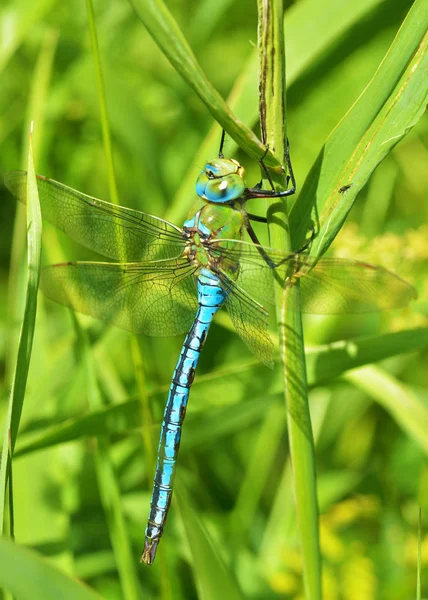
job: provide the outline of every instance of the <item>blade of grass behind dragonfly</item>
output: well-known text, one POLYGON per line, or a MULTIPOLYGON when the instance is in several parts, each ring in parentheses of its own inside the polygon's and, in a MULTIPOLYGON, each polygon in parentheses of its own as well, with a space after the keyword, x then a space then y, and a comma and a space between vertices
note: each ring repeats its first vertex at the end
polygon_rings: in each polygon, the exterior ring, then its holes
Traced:
MULTIPOLYGON (((320 600, 322 595, 321 580, 321 561, 319 539, 314 443, 309 410, 304 346, 301 316, 298 311, 287 311, 287 302, 299 303, 299 287, 295 285, 284 290, 280 283, 277 287, 277 318, 279 331, 281 359, 284 372, 284 386, 291 460, 293 468, 293 482, 302 556, 305 596, 310 600, 320 600)), ((285 105, 285 54, 283 24, 283 0, 259 0, 260 98, 260 107, 262 139, 285 162, 286 118, 285 105)), ((286 204, 276 199, 269 203, 268 214, 270 240, 272 247, 291 250, 286 204)), ((284 175, 279 179, 274 176, 273 181, 279 184, 279 189, 285 189, 284 175)))
POLYGON ((28 33, 36 24, 45 21, 45 14, 50 14, 55 0, 40 0, 39 2, 29 3, 24 0, 8 4, 2 3, 2 9, 0 13, 0 31, 8 33, 0 36, 0 74, 14 53, 27 38, 28 33))
MULTIPOLYGON (((110 455, 110 441, 108 437, 102 436, 95 441, 95 467, 102 504, 109 528, 109 533, 119 574, 123 597, 130 600, 140 598, 140 588, 138 579, 135 569, 136 562, 133 558, 131 545, 124 517, 120 492, 115 471, 110 455)), ((106 94, 97 37, 95 19, 92 0, 87 0, 87 11, 92 50, 94 57, 103 141, 106 159, 110 197, 112 203, 118 204, 118 197, 115 173, 109 120, 108 115, 106 94)), ((103 405, 95 371, 94 359, 85 334, 80 326, 78 319, 73 312, 73 319, 79 338, 84 350, 86 373, 88 382, 88 398, 90 407, 93 411, 102 409, 103 405)))
MULTIPOLYGON (((428 329, 421 328, 380 335, 363 337, 352 340, 340 341, 314 348, 307 349, 306 358, 308 386, 324 385, 352 369, 401 354, 420 350, 428 346, 428 329)), ((126 401, 122 400, 120 404, 102 408, 89 414, 69 419, 63 423, 22 434, 15 452, 16 457, 52 446, 89 436, 118 435, 133 431, 142 424, 135 418, 140 414, 138 401, 133 399, 126 401)), ((196 394, 200 394, 199 388, 207 390, 201 400, 204 406, 210 408, 210 404, 219 394, 219 384, 224 385, 225 397, 233 399, 232 387, 240 378, 244 372, 254 369, 254 377, 260 376, 259 364, 255 358, 248 361, 215 369, 206 375, 200 375, 193 384, 196 394)), ((404 414, 411 424, 408 430, 419 432, 411 438, 416 442, 424 436, 423 424, 428 417, 427 408, 416 398, 417 408, 404 414), (419 418, 421 414, 425 415, 423 419, 419 418)), ((281 393, 281 378, 276 371, 274 378, 266 371, 266 379, 261 384, 260 390, 272 394, 281 393)), ((55 374, 59 369, 59 363, 53 362, 45 380, 55 383, 55 374)), ((149 399, 158 393, 166 394, 167 386, 148 392, 149 399)), ((398 425, 402 427, 399 411, 391 412, 398 425)), ((61 359, 62 366, 69 363, 64 355, 61 359)), ((230 419, 224 418, 224 427, 228 426, 230 419)), ((237 421, 241 420, 243 415, 236 414, 237 421)), ((45 393, 50 394, 51 390, 47 387, 45 393)), ((156 421, 154 427, 158 427, 160 422, 156 421)), ((198 432, 199 438, 206 434, 198 432)), ((192 420, 191 411, 187 419, 192 420)))
POLYGON ((248 451, 249 456, 244 478, 240 487, 238 496, 230 518, 232 537, 236 545, 242 537, 247 542, 252 530, 251 528, 256 511, 259 504, 266 481, 275 463, 275 459, 285 428, 286 423, 283 404, 274 403, 270 406, 266 406, 265 417, 255 440, 254 446, 248 451))
MULTIPOLYGON (((55 477, 55 459, 46 460, 40 454, 18 464, 13 460, 14 469, 13 478, 14 485, 13 496, 14 512, 16 516, 14 525, 16 534, 21 541, 31 542, 42 538, 46 535, 47 527, 52 538, 64 536, 67 526, 68 512, 64 511, 63 518, 52 520, 52 508, 46 500, 45 478, 55 477), (30 496, 27 489, 31 489, 30 496)), ((46 138, 45 115, 58 39, 58 30, 43 27, 41 35, 37 36, 39 49, 29 83, 28 99, 25 110, 21 153, 27 152, 22 158, 21 165, 26 170, 26 159, 28 154, 28 133, 31 121, 35 124, 32 139, 33 156, 35 164, 41 164, 47 151, 46 138)), ((26 278, 25 254, 27 245, 25 239, 27 228, 25 221, 25 206, 20 203, 16 203, 13 243, 9 281, 8 314, 7 381, 12 381, 19 336, 19 327, 24 309, 26 278)), ((51 362, 50 346, 46 341, 47 332, 44 316, 44 298, 41 294, 38 298, 35 344, 32 349, 31 367, 25 395, 25 408, 24 419, 26 424, 31 420, 36 420, 50 411, 55 411, 57 405, 53 395, 41 393, 40 402, 32 403, 32 392, 37 386, 34 375, 36 372, 42 380, 44 369, 51 362)), ((64 549, 56 559, 67 562, 67 553, 64 549)), ((43 234, 42 244, 46 250, 46 238, 43 234)), ((19 437, 23 431, 20 426, 19 437)))
POLYGON ((421 600, 421 569, 422 547, 422 510, 419 506, 418 521, 418 543, 417 566, 417 570, 416 593, 416 600, 421 600))
MULTIPOLYGON (((136 592, 138 583, 129 554, 131 549, 128 549, 123 561, 120 555, 120 547, 125 541, 129 547, 130 543, 124 525, 120 504, 120 497, 113 467, 108 451, 108 441, 104 439, 99 447, 97 468, 105 483, 104 487, 107 492, 109 486, 115 491, 116 496, 115 501, 117 518, 110 524, 110 533, 117 561, 120 560, 119 570, 124 591, 127 589, 128 597, 132 598, 136 592)), ((98 92, 100 108, 100 114, 104 145, 107 162, 107 168, 111 201, 118 204, 118 198, 111 140, 110 127, 108 116, 106 95, 97 38, 92 0, 87 0, 87 7, 91 38, 98 84, 98 92)), ((144 386, 144 379, 142 369, 142 357, 137 337, 133 335, 133 357, 135 362, 137 383, 140 403, 139 408, 145 418, 142 425, 144 431, 143 440, 146 458, 148 466, 147 470, 150 482, 154 480, 152 475, 155 465, 155 452, 156 446, 153 441, 151 406, 148 403, 148 398, 144 386)), ((165 558, 162 546, 158 554, 158 560, 161 570, 162 599, 167 599, 171 597, 171 592, 167 575, 165 558)), ((108 516, 108 496, 104 495, 104 505, 108 516)))
POLYGON ((426 83, 428 79, 428 4, 423 0, 415 0, 400 29, 374 76, 358 99, 341 121, 331 133, 306 180, 301 193, 290 214, 290 228, 293 238, 293 247, 300 247, 304 241, 312 218, 317 228, 317 235, 312 245, 311 254, 320 255, 327 250, 341 227, 357 195, 379 163, 416 123, 424 112, 428 99, 428 89, 426 83), (352 186, 344 192, 339 191, 345 185, 352 186))
POLYGON ((71 578, 41 558, 34 552, 0 538, 0 588, 6 589, 21 600, 34 600, 34 598, 42 598, 46 600, 94 600, 101 600, 101 596, 83 584, 71 578))
MULTIPOLYGON (((32 145, 30 140, 28 159, 27 198, 27 249, 28 266, 26 295, 24 313, 19 339, 18 349, 15 367, 13 374, 8 410, 4 431, 0 467, 0 531, 3 531, 4 521, 4 513, 8 475, 12 467, 11 462, 17 438, 25 394, 32 349, 37 308, 37 295, 40 273, 41 243, 42 225, 37 186, 34 168, 32 145)), ((10 516, 9 523, 13 523, 13 506, 9 506, 10 516)))
MULTIPOLYGON (((39 151, 44 129, 44 110, 52 72, 54 56, 58 38, 57 32, 50 30, 45 33, 38 56, 31 83, 28 107, 23 130, 22 147, 22 165, 24 169, 27 163, 29 150, 28 133, 31 122, 36 123, 32 141, 33 155, 35 163, 39 161, 39 151)), ((16 215, 13 227, 13 234, 9 283, 8 308, 8 352, 6 370, 6 380, 11 381, 10 370, 14 366, 18 330, 15 324, 19 323, 22 313, 25 293, 23 289, 25 285, 23 267, 24 263, 26 222, 25 209, 21 203, 16 202, 16 215)))
MULTIPOLYGON (((123 596, 126 600, 132 600, 140 598, 140 587, 135 569, 136 561, 133 557, 132 550, 125 522, 119 488, 109 452, 109 440, 107 436, 100 436, 94 443, 94 451, 95 467, 100 496, 109 529, 110 538, 113 549, 121 583, 121 589, 123 596)), ((72 313, 79 344, 79 355, 86 371, 88 402, 92 411, 100 410, 103 406, 101 395, 98 385, 92 353, 87 337, 80 325, 77 316, 72 313)))
MULTIPOLYGON (((356 3, 345 3, 341 0, 326 0, 322 3, 317 0, 303 0, 289 7, 285 14, 284 23, 285 38, 287 42, 287 59, 289 66, 287 73, 287 87, 290 88, 321 55, 334 50, 334 42, 342 36, 364 18, 382 0, 366 0, 356 3), (331 13, 335 15, 334 21, 330 17, 331 13)), ((246 64, 227 99, 227 104, 240 121, 254 127, 258 118, 258 92, 259 58, 258 50, 254 49, 249 56, 246 64)), ((208 159, 216 155, 218 151, 220 135, 220 126, 215 122, 203 141, 171 203, 165 218, 178 224, 183 221, 189 209, 189 199, 194 196, 195 174, 195 165, 202 165, 208 159)), ((227 156, 233 156, 237 148, 236 141, 228 138, 226 146, 227 156)))
MULTIPOLYGON (((138 16, 162 51, 177 71, 192 88, 206 106, 216 120, 239 145, 243 149, 251 156, 256 159, 260 158, 265 152, 265 148, 249 128, 237 119, 218 92, 214 88, 203 71, 179 27, 164 3, 160 0, 130 0, 138 16)), ((280 166, 275 156, 269 151, 265 158, 266 164, 276 168, 280 166)))
POLYGON ((217 600, 221 598, 225 600, 237 600, 243 597, 234 578, 223 562, 221 555, 221 548, 211 539, 192 506, 190 498, 180 482, 179 472, 174 493, 175 503, 179 511, 192 556, 194 568, 194 574, 200 600, 217 600))
POLYGON ((426 407, 411 390, 409 386, 399 381, 380 367, 372 365, 367 366, 347 372, 343 377, 374 399, 390 413, 411 439, 415 440, 425 453, 428 453, 428 438, 426 434, 428 430, 428 413, 426 407))
POLYGON ((92 0, 86 0, 89 27, 92 49, 94 57, 95 69, 100 110, 100 114, 102 133, 107 165, 108 180, 110 195, 110 203, 119 204, 117 188, 114 167, 110 128, 109 123, 105 88, 100 56, 96 29, 95 18, 92 2, 92 0))

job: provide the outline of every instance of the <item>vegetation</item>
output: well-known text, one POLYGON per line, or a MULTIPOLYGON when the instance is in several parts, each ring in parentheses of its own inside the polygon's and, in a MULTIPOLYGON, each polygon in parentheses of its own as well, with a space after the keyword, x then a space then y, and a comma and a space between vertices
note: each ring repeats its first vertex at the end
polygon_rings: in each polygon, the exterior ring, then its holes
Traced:
MULTIPOLYGON (((0 541, 0 582, 5 598, 93 598, 228 599, 321 598, 316 581, 304 588, 303 573, 312 571, 302 549, 312 534, 298 526, 288 439, 296 414, 286 412, 280 363, 272 372, 252 358, 222 313, 210 331, 192 391, 181 444, 176 492, 157 560, 151 569, 139 564, 149 506, 155 451, 165 398, 182 339, 137 337, 51 303, 39 293, 34 335, 32 330, 40 232, 35 189, 30 194, 28 228, 24 211, 2 187, 0 259, 0 362, 4 377, 0 406, 0 425, 11 423, 11 436, 4 434, 0 473, 4 537, 0 541), (13 504, 5 489, 12 446, 13 504), (27 235, 30 261, 28 284, 25 268, 27 235), (26 297, 25 324, 18 344, 26 297)), ((427 391, 428 303, 427 266, 428 118, 423 113, 427 98, 427 42, 428 8, 422 0, 361 0, 358 4, 336 0, 300 0, 287 7, 284 20, 287 63, 287 129, 299 193, 288 205, 291 245, 299 248, 314 217, 319 228, 310 253, 331 255, 361 259, 394 270, 416 287, 420 297, 405 310, 377 315, 303 318, 308 394, 317 473, 316 482, 304 478, 295 498, 301 511, 306 489, 317 488, 324 599, 331 600, 421 598, 428 595, 426 516, 428 512, 428 395, 427 391)), ((0 8, 0 173, 27 167, 30 121, 34 121, 33 153, 37 171, 87 193, 111 201, 119 202, 181 224, 195 201, 194 182, 205 160, 217 154, 222 125, 229 131, 224 152, 245 164, 248 184, 259 182, 258 68, 256 3, 171 0, 168 4, 175 30, 166 36, 164 26, 173 23, 160 0, 115 1, 90 3, 18 0, 0 8), (229 112, 213 88, 228 100, 229 112)), ((100 259, 44 222, 42 263, 100 259)), ((272 168, 282 159, 270 152, 266 159, 272 168)), ((261 224, 257 234, 268 244, 268 231, 261 224)), ((269 206, 258 203, 253 212, 266 213, 269 206)), ((299 453, 293 459, 295 473, 301 468, 299 453)))

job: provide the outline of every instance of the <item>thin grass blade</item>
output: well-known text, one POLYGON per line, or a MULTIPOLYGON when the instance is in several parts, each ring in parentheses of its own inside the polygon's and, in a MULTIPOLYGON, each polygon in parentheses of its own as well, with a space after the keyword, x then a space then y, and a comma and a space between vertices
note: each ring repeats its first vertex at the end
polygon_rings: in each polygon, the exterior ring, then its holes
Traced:
POLYGON ((98 44, 95 20, 95 16, 93 7, 92 0, 87 0, 86 4, 87 6, 88 19, 92 50, 94 57, 97 86, 100 109, 101 125, 105 152, 106 156, 108 177, 110 196, 110 201, 114 204, 119 204, 118 194, 115 175, 111 138, 108 115, 105 87, 98 44))
MULTIPOLYGON (((287 44, 287 88, 289 89, 321 55, 334 52, 335 42, 345 35, 377 5, 382 0, 366 0, 356 3, 345 3, 341 0, 325 0, 321 3, 317 0, 303 0, 292 5, 286 12, 284 19, 284 33, 287 44), (330 18, 334 13, 335 19, 330 18)), ((227 104, 240 121, 250 126, 254 126, 258 119, 259 59, 258 49, 253 49, 227 100, 227 104)), ((194 165, 203 165, 207 158, 217 155, 220 136, 220 126, 215 122, 202 143, 179 187, 170 206, 165 218, 173 222, 181 222, 185 219, 189 206, 189 198, 193 197, 195 174, 194 165)), ((235 140, 229 139, 226 147, 228 156, 233 156, 237 148, 235 140)))
POLYGON ((358 194, 376 167, 390 151, 410 130, 424 113, 428 98, 428 4, 423 0, 416 0, 374 76, 362 94, 328 138, 305 183, 301 193, 290 214, 290 227, 293 237, 293 247, 300 247, 304 241, 311 221, 316 224, 317 236, 311 248, 311 254, 320 255, 327 250, 342 225, 358 194))
POLYGON ((183 525, 192 556, 198 596, 202 600, 217 600, 221 598, 228 600, 237 600, 243 597, 232 575, 228 570, 221 557, 221 551, 210 537, 197 515, 196 511, 192 509, 191 500, 178 480, 175 489, 174 496, 175 504, 178 508, 181 515, 183 525))
MULTIPOLYGON (((374 336, 370 336, 340 341, 318 347, 313 347, 306 350, 308 385, 312 387, 323 385, 348 372, 349 370, 405 353, 418 351, 428 347, 428 328, 420 328, 374 336)), ((68 419, 62 423, 21 435, 15 453, 17 457, 53 446, 93 436, 99 437, 107 435, 125 435, 144 425, 137 417, 142 414, 138 400, 132 399, 113 406, 104 406, 85 415, 68 419)), ((214 392, 219 393, 219 385, 223 384, 230 395, 233 383, 245 373, 253 369, 259 373, 259 363, 254 359, 247 362, 212 370, 209 374, 199 376, 193 384, 195 391, 206 389, 206 395, 214 398, 214 392)), ((245 424, 242 408, 232 406, 229 414, 219 414, 218 420, 222 425, 223 436, 245 424)), ((184 450, 188 443, 190 447, 206 442, 208 432, 204 430, 202 421, 186 438, 184 450)), ((274 379, 269 372, 269 383, 263 382, 263 391, 273 395, 282 392, 282 375, 276 370, 274 379)), ((256 395, 255 411, 249 410, 247 417, 251 423, 258 414, 256 407, 259 401, 256 395)), ((155 393, 165 393, 164 387, 148 392, 149 401, 155 393)), ((206 425, 213 431, 213 419, 208 415, 206 425)), ((150 428, 159 428, 160 421, 154 420, 150 428)), ((199 417, 190 412, 188 416, 189 422, 199 417)), ((409 412, 409 418, 414 418, 416 427, 416 416, 409 412)), ((424 409, 421 402, 416 414, 424 409)))
POLYGON ((27 251, 28 269, 24 314, 20 334, 17 357, 13 377, 3 441, 0 468, 0 531, 3 531, 4 504, 5 500, 8 472, 11 467, 11 461, 18 436, 18 432, 24 400, 28 374, 30 364, 37 308, 37 294, 40 276, 41 242, 42 228, 41 215, 34 166, 32 146, 30 141, 28 161, 27 198, 27 241, 28 247, 27 251))
POLYGON ((397 425, 403 429, 410 438, 428 454, 428 411, 426 406, 407 386, 379 367, 375 366, 368 366, 345 373, 344 378, 375 400, 386 410, 390 413, 397 425))
POLYGON ((45 560, 39 557, 36 553, 4 539, 0 539, 0 587, 11 592, 17 598, 21 600, 33 600, 38 597, 44 600, 83 600, 100 600, 101 596, 79 582, 69 577, 55 568, 45 560))
MULTIPOLYGON (((107 437, 101 435, 95 443, 95 465, 100 495, 109 529, 110 537, 119 573, 123 597, 127 600, 138 600, 140 596, 139 584, 136 572, 136 566, 137 562, 133 557, 129 538, 124 517, 120 493, 109 451, 109 441, 107 437)), ((73 314, 73 318, 78 336, 80 347, 80 355, 86 370, 88 397, 89 404, 92 410, 99 410, 103 406, 100 392, 97 381, 91 350, 85 333, 80 326, 77 317, 73 314)))
MULTIPOLYGON (((184 36, 170 12, 161 0, 130 0, 137 14, 162 51, 177 71, 205 104, 215 119, 228 133, 235 140, 237 144, 256 160, 265 154, 265 149, 253 132, 234 115, 223 99, 210 82, 203 71, 184 36)), ((279 163, 270 150, 265 158, 266 164, 273 167, 280 167, 279 163)))

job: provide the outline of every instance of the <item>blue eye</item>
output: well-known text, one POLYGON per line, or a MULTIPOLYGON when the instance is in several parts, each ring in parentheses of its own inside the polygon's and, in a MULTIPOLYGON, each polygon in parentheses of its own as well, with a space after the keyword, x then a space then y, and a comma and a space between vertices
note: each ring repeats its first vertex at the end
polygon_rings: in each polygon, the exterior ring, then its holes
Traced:
POLYGON ((244 170, 240 164, 231 159, 220 159, 220 158, 206 164, 204 169, 199 176, 196 183, 196 191, 199 197, 210 202, 219 203, 224 203, 233 201, 242 196, 245 190, 244 174, 244 170))

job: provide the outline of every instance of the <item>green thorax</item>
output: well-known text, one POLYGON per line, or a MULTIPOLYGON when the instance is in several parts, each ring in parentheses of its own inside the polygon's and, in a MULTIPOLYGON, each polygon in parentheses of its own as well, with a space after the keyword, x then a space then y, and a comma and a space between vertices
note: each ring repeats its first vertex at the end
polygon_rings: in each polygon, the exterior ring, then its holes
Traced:
POLYGON ((215 268, 221 267, 231 273, 236 270, 237 265, 232 264, 215 250, 219 247, 228 248, 228 242, 210 245, 211 240, 241 240, 244 222, 244 214, 238 209, 231 205, 217 205, 208 203, 193 216, 184 223, 183 229, 188 239, 188 243, 186 251, 190 261, 202 267, 215 268))

